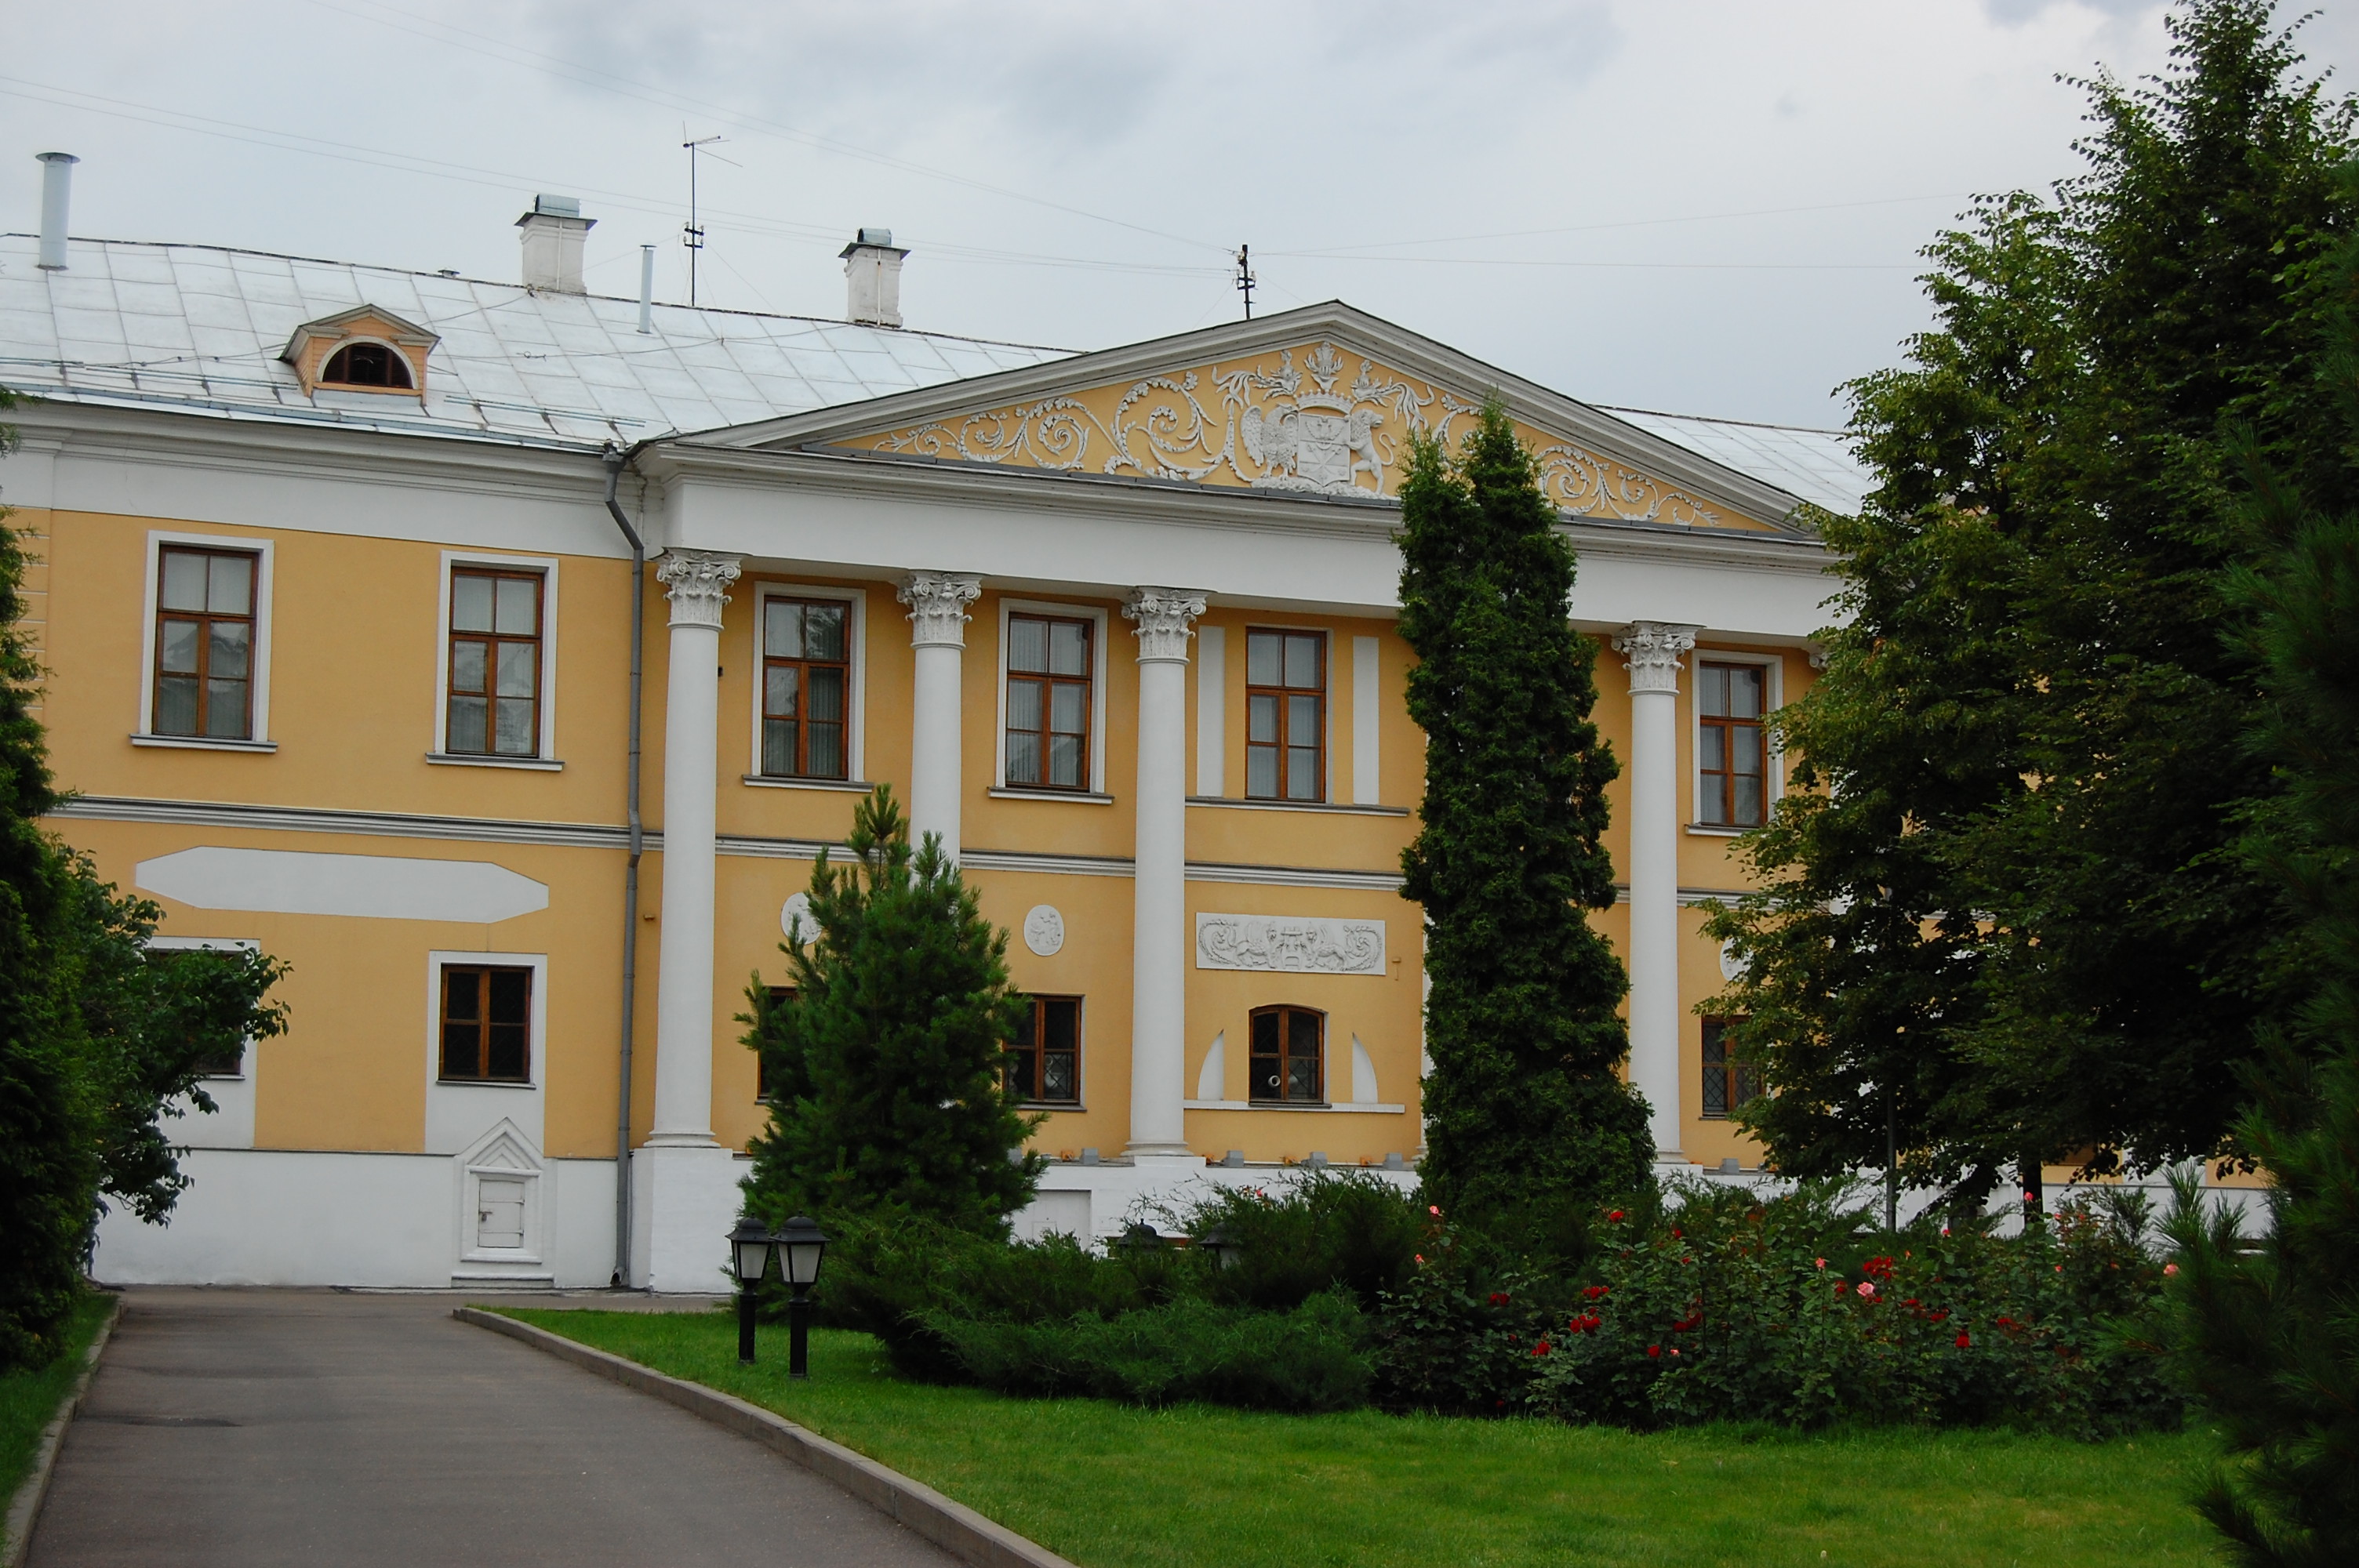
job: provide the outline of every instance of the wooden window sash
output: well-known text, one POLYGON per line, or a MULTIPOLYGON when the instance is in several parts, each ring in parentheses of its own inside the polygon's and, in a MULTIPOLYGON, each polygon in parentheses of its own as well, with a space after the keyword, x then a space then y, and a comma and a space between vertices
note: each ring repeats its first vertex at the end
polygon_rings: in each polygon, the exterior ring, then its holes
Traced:
POLYGON ((1246 628, 1246 797, 1311 804, 1325 802, 1327 779, 1329 640, 1325 634, 1285 628, 1246 628), (1279 684, 1256 683, 1251 679, 1253 644, 1256 636, 1279 639, 1279 684), (1287 643, 1298 641, 1314 645, 1315 673, 1311 685, 1288 685, 1285 675, 1287 643), (1292 701, 1307 698, 1311 704, 1312 744, 1307 748, 1296 744, 1291 726, 1292 701), (1275 704, 1274 741, 1264 742, 1254 740, 1254 716, 1257 697, 1275 704), (1275 788, 1256 790, 1254 774, 1256 754, 1270 755, 1275 788), (1294 793, 1297 767, 1309 770, 1308 793, 1294 793))
MULTIPOLYGON (((1747 663, 1699 662, 1699 675, 1712 671, 1733 674, 1741 671, 1760 680, 1760 718, 1698 713, 1700 738, 1708 737, 1716 744, 1720 767, 1706 766, 1706 753, 1699 752, 1698 766, 1705 799, 1701 819, 1702 825, 1741 827, 1759 827, 1767 818, 1768 802, 1769 769, 1767 741, 1767 677, 1763 666, 1747 663), (1755 808, 1748 817, 1739 818, 1735 783, 1744 777, 1757 780, 1755 808), (1750 774, 1736 769, 1737 743, 1741 735, 1749 735, 1761 771, 1750 774)), ((1700 690, 1697 703, 1701 711, 1703 697, 1700 690)))
POLYGON ((1082 1050, 1082 999, 1077 996, 1044 995, 1026 996, 1027 1016, 1017 1041, 1011 1045, 1007 1083, 1029 1105, 1073 1107, 1081 1103, 1080 1082, 1082 1050), (1051 1050, 1049 1044, 1049 1020, 1051 1009, 1071 1008, 1072 1024, 1071 1050, 1051 1050), (1069 1093, 1052 1096, 1049 1091, 1049 1056, 1071 1056, 1068 1069, 1069 1093))
POLYGON ((1735 1020, 1704 1019, 1701 1038, 1701 1098, 1700 1117, 1704 1119, 1728 1119, 1739 1107, 1760 1094, 1757 1071, 1752 1065, 1736 1060, 1728 1053, 1724 1031, 1735 1020))
POLYGON ((1093 788, 1094 657, 1096 623, 1091 618, 1012 612, 1007 616, 1011 646, 1007 663, 1006 703, 1007 718, 1003 746, 1008 787, 1086 794, 1093 788), (1079 630, 1082 639, 1081 674, 1016 669, 1012 646, 1016 626, 1036 623, 1043 628, 1045 663, 1052 664, 1055 630, 1060 626, 1079 630), (1075 748, 1075 777, 1073 783, 1054 782, 1054 744, 1058 739, 1071 740, 1075 748), (1079 730, 1058 730, 1054 722, 1059 691, 1076 693, 1079 730), (1038 687, 1037 723, 1027 728, 1018 723, 1018 685, 1038 687), (1030 742, 1038 778, 1026 780, 1017 778, 1018 740, 1030 742))
POLYGON ((533 970, 529 967, 448 965, 442 968, 438 1018, 438 1079, 442 1082, 530 1084, 533 1065, 532 1011, 533 970), (510 1021, 494 1018, 494 980, 499 977, 521 979, 520 1019, 510 1021), (521 1030, 516 1072, 494 1074, 495 1029, 521 1030), (463 1000, 473 1016, 454 1011, 453 1003, 463 1000))
POLYGON ((1263 1104, 1324 1105, 1328 1100, 1324 1079, 1326 1050, 1326 1015, 1317 1010, 1288 1004, 1254 1009, 1249 1015, 1248 1044, 1249 1077, 1248 1099, 1263 1104), (1263 1050, 1261 1023, 1266 1019, 1274 1021, 1276 1051, 1263 1050), (1291 1069, 1295 1063, 1309 1062, 1307 1093, 1296 1093, 1299 1078, 1291 1069), (1300 1050, 1297 1020, 1308 1022, 1310 1050, 1300 1050))
POLYGON ((167 544, 158 549, 154 666, 151 670, 150 724, 153 734, 216 740, 252 740, 252 698, 257 655, 259 554, 252 551, 167 544), (173 557, 190 557, 204 561, 206 607, 195 610, 168 608, 166 584, 173 557), (246 610, 241 612, 211 609, 211 564, 217 560, 239 562, 245 569, 246 610), (242 676, 217 676, 213 674, 215 626, 244 627, 245 673, 242 676), (172 704, 167 681, 193 682, 194 712, 187 728, 174 728, 168 715, 172 704), (190 670, 168 670, 173 651, 170 627, 177 623, 194 627, 194 667, 190 670), (215 685, 234 685, 234 728, 216 728, 215 685))
POLYGON ((446 660, 444 748, 450 754, 538 760, 542 754, 543 645, 547 629, 547 575, 538 569, 507 569, 473 566, 452 568, 449 588, 451 627, 446 660), (504 581, 527 581, 533 585, 533 631, 528 634, 496 631, 498 584, 504 581), (458 596, 462 581, 490 581, 494 597, 493 631, 462 631, 458 625, 458 596), (501 696, 497 688, 504 648, 527 648, 531 687, 529 697, 501 696), (528 702, 528 750, 498 749, 500 703, 528 702), (459 703, 477 700, 484 704, 482 746, 462 744, 459 703), (484 685, 478 691, 460 687, 463 648, 482 649, 484 685))
POLYGON ((849 779, 852 723, 853 609, 846 600, 772 594, 761 600, 763 654, 759 693, 762 731, 757 762, 760 777, 849 779), (842 612, 844 657, 835 660, 773 653, 766 630, 769 607, 781 604, 834 610, 842 612), (833 672, 838 677, 839 717, 833 720, 815 719, 810 715, 811 672, 833 672), (813 725, 832 726, 836 732, 836 766, 832 772, 814 767, 810 759, 813 725), (771 701, 772 671, 793 671, 795 682, 795 713, 774 712, 771 701), (789 727, 791 756, 787 772, 774 771, 771 764, 771 728, 775 724, 789 727))

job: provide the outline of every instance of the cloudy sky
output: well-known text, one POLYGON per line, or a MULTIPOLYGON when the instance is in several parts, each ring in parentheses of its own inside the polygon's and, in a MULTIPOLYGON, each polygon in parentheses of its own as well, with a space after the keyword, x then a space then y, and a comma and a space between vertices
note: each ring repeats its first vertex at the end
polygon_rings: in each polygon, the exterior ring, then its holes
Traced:
MULTIPOLYGON (((912 250, 902 300, 911 327, 1082 349, 1139 340, 1235 317, 1231 254, 1250 242, 1264 309, 1338 297, 1589 401, 1798 424, 1840 424, 1836 384, 1885 364, 1924 318, 1914 254, 1973 192, 2045 185, 2071 171, 2086 94, 2060 77, 2159 70, 2168 47, 2161 5, 2129 0, 1661 0, 1126 4, 665 0, 82 0, 12 7, 0 64, 0 230, 37 225, 39 150, 76 152, 75 234, 212 243, 502 279, 517 276, 514 220, 535 190, 582 199, 593 290, 634 293, 640 243, 660 243, 659 297, 686 299, 687 139, 719 135, 701 170, 702 303, 826 317, 843 310, 838 250, 859 224, 888 226, 912 250)), ((2317 70, 2359 54, 2359 0, 2332 0, 2299 35, 2317 70)))

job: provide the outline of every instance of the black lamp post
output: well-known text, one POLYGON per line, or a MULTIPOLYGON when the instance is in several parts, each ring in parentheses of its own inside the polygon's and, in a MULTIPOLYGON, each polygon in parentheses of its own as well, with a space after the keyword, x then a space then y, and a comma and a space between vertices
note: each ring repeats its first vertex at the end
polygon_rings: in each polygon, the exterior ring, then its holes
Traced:
POLYGON ((1195 1240, 1195 1246, 1212 1258, 1215 1270, 1224 1270, 1235 1265, 1242 1247, 1227 1225, 1223 1223, 1214 1225, 1195 1240))
POLYGON ((1162 1238, 1152 1224, 1142 1220, 1132 1223, 1112 1245, 1133 1254, 1162 1249, 1165 1244, 1162 1238))
POLYGON ((738 1282, 739 1357, 742 1364, 752 1365, 756 1360, 755 1292, 766 1270, 772 1247, 771 1232, 750 1215, 742 1216, 728 1238, 733 1271, 738 1282))
POLYGON ((809 1290, 817 1282, 828 1238, 810 1217, 795 1216, 774 1238, 779 1257, 782 1275, 791 1292, 789 1307, 790 1338, 789 1378, 808 1379, 809 1290))

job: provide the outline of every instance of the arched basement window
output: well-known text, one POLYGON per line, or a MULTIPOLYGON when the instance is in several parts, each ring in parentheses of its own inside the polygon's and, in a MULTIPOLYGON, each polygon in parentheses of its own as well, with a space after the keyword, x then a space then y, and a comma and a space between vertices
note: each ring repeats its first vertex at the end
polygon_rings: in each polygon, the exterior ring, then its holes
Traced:
POLYGON ((406 358, 391 348, 379 343, 356 342, 337 350, 328 362, 321 378, 323 383, 356 386, 408 390, 413 386, 409 367, 406 358))

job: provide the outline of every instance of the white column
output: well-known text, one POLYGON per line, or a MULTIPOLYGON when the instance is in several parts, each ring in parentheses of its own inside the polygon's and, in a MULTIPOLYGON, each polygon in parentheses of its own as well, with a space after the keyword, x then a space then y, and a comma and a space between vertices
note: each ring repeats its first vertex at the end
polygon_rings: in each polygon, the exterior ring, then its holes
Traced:
POLYGON ((1680 916, 1678 895, 1678 853, 1683 813, 1678 763, 1678 680, 1681 656, 1694 646, 1697 627, 1641 622, 1629 624, 1612 645, 1627 658, 1632 707, 1630 847, 1627 871, 1630 891, 1629 940, 1631 1078, 1651 1107, 1650 1125, 1658 1160, 1681 1160, 1680 916))
POLYGON ((908 803, 912 842, 920 846, 927 832, 939 834, 945 855, 955 860, 960 849, 962 654, 967 607, 980 598, 981 579, 973 574, 915 572, 906 577, 897 591, 899 601, 909 607, 915 663, 912 764, 908 803))
POLYGON ((660 557, 656 570, 671 603, 664 755, 663 837, 654 1117, 650 1135, 634 1160, 634 1275, 657 1291, 710 1291, 726 1255, 724 1237, 736 1207, 730 1152, 717 1143, 712 1132, 715 894, 714 888, 719 639, 727 589, 740 575, 738 557, 676 548, 660 557))
POLYGON ((1190 943, 1185 910, 1185 676, 1191 623, 1206 608, 1201 593, 1160 588, 1138 588, 1130 595, 1122 614, 1136 623, 1140 687, 1137 744, 1131 1127, 1127 1149, 1136 1160, 1188 1156, 1184 1118, 1185 987, 1190 943))

